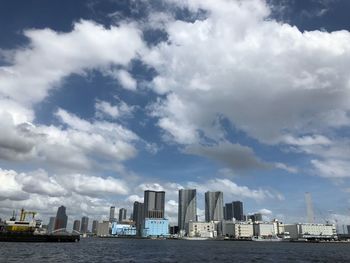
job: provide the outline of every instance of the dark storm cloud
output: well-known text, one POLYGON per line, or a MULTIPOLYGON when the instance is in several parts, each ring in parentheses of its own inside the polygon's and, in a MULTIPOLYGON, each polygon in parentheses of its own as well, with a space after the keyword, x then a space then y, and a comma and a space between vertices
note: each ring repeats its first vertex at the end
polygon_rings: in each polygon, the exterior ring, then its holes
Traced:
POLYGON ((267 169, 272 167, 271 165, 263 161, 257 157, 252 149, 248 147, 237 144, 232 144, 228 142, 223 142, 218 144, 210 146, 196 145, 192 145, 187 147, 185 151, 187 153, 193 154, 206 157, 218 161, 235 170, 267 169))

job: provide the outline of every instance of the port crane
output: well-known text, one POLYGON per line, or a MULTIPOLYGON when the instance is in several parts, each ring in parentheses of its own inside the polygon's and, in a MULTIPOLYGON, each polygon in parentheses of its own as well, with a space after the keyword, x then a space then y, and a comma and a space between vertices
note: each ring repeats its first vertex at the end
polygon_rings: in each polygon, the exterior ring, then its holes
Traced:
POLYGON ((28 214, 31 215, 32 215, 32 219, 34 219, 36 214, 37 214, 37 212, 31 211, 25 211, 23 207, 21 210, 20 219, 20 221, 25 221, 25 219, 28 214))

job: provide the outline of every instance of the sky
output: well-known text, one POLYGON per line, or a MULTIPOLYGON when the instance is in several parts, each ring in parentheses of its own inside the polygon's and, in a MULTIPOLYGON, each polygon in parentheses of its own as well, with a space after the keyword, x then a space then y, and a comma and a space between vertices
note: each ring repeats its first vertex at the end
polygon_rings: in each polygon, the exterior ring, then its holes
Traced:
POLYGON ((9 218, 13 210, 25 209, 37 211, 44 221, 55 214, 60 205, 66 206, 70 222, 83 216, 101 220, 108 217, 109 206, 126 207, 130 215, 133 201, 142 201, 145 189, 166 191, 166 215, 174 225, 177 219, 178 189, 196 187, 199 219, 204 219, 204 192, 209 191, 224 191, 224 202, 243 201, 245 214, 260 212, 268 219, 276 218, 289 223, 306 221, 304 193, 311 192, 316 222, 328 221, 350 225, 350 74, 350 19, 348 13, 350 2, 346 0, 184 0, 144 1, 129 0, 83 1, 6 0, 0 2, 0 217, 9 218))

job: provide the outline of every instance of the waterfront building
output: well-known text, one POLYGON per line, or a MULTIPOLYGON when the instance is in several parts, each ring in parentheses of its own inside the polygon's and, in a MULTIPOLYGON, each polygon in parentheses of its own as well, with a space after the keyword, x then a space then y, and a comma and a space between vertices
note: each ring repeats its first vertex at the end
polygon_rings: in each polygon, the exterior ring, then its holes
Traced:
POLYGON ((274 219, 272 223, 273 223, 274 227, 274 231, 276 234, 277 235, 281 235, 285 233, 285 224, 276 219, 274 219))
POLYGON ((287 224, 284 226, 285 230, 285 232, 289 232, 290 237, 293 239, 322 239, 326 240, 335 239, 337 238, 337 233, 335 224, 317 224, 303 223, 300 223, 296 224, 287 224))
POLYGON ((127 224, 122 224, 115 222, 113 222, 111 228, 111 233, 112 235, 123 236, 136 236, 137 232, 136 226, 135 225, 127 224))
POLYGON ((254 228, 252 223, 250 222, 240 222, 228 221, 224 221, 222 224, 222 228, 223 236, 224 236, 237 239, 249 239, 253 237, 254 235, 254 228))
POLYGON ((189 222, 188 227, 188 236, 191 237, 197 237, 212 238, 217 237, 217 226, 214 221, 210 221, 212 222, 189 222))
POLYGON ((139 202, 135 201, 133 207, 133 220, 135 223, 135 224, 137 231, 137 235, 141 236, 141 231, 143 223, 144 209, 144 203, 139 202))
POLYGON ((51 233, 55 228, 55 221, 56 217, 50 217, 49 219, 49 223, 47 229, 48 233, 51 233))
POLYGON ((160 218, 160 219, 164 218, 165 197, 165 192, 163 191, 155 191, 147 190, 145 191, 144 192, 144 217, 142 218, 160 218))
POLYGON ((350 225, 347 225, 347 234, 350 235, 350 225))
POLYGON ((73 224, 73 232, 80 232, 80 220, 75 220, 73 224))
POLYGON ((110 222, 108 221, 103 221, 102 223, 98 223, 97 228, 97 236, 102 237, 110 236, 109 235, 109 230, 110 222))
POLYGON ((275 236, 278 234, 275 232, 275 228, 274 223, 256 222, 254 224, 254 236, 265 237, 270 237, 275 236))
POLYGON ((97 234, 97 230, 98 220, 93 220, 92 225, 92 231, 90 231, 94 234, 97 234))
POLYGON ((127 209, 123 208, 119 209, 119 218, 118 222, 120 223, 121 222, 126 221, 127 215, 127 209))
POLYGON ((227 220, 232 220, 233 218, 238 221, 246 221, 244 220, 243 207, 243 203, 240 201, 233 201, 235 202, 227 203, 225 204, 224 211, 224 219, 227 220))
POLYGON ((205 193, 205 219, 207 222, 214 221, 222 221, 223 219, 223 195, 222 191, 210 192, 209 191, 205 193))
POLYGON ((81 222, 81 228, 80 232, 83 234, 86 234, 88 232, 88 228, 89 218, 85 216, 83 216, 81 222))
POLYGON ((111 206, 110 209, 109 222, 111 222, 111 223, 115 221, 115 206, 111 206))
POLYGON ((64 231, 66 229, 67 225, 68 218, 66 214, 66 207, 62 206, 60 206, 57 211, 57 212, 55 220, 55 225, 54 229, 56 230, 60 230, 64 231))
POLYGON ((192 221, 193 222, 195 222, 197 218, 197 214, 196 195, 196 189, 181 189, 179 191, 178 222, 180 233, 182 235, 186 233, 188 233, 188 223, 192 221))
POLYGON ((154 218, 145 218, 144 227, 142 231, 142 236, 145 237, 168 237, 169 235, 169 223, 168 219, 154 218))

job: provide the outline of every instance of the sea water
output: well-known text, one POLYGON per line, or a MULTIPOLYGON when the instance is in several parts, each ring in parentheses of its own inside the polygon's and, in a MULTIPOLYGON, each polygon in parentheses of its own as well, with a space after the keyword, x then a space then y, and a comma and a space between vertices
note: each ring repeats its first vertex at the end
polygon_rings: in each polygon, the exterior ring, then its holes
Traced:
POLYGON ((32 263, 41 262, 149 262, 332 262, 350 262, 350 243, 302 243, 280 242, 224 241, 198 241, 176 240, 153 240, 131 239, 109 238, 82 238, 80 242, 76 243, 0 243, 0 262, 28 262, 32 263))

